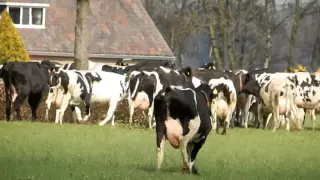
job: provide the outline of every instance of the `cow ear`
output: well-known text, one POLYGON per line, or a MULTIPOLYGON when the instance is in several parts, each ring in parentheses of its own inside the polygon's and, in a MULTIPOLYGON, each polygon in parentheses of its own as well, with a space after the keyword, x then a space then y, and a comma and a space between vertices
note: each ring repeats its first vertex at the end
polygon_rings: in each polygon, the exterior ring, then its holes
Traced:
POLYGON ((58 77, 62 77, 61 78, 65 76, 65 72, 61 71, 59 71, 58 76, 58 77))
POLYGON ((185 67, 187 68, 182 69, 182 71, 185 75, 189 77, 192 76, 192 69, 189 67, 185 67))
POLYGON ((212 92, 213 94, 217 94, 217 90, 214 88, 212 92))

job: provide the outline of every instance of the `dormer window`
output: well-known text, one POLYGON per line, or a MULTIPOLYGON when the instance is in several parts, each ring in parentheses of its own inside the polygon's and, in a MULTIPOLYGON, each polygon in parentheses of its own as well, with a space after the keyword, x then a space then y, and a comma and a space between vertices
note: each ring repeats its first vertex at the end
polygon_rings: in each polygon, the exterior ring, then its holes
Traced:
POLYGON ((10 15, 15 26, 15 27, 20 28, 36 28, 40 29, 45 28, 45 26, 46 8, 49 7, 49 4, 35 3, 12 3, 7 2, 3 3, 0 3, 0 5, 6 5, 6 8, 10 15))

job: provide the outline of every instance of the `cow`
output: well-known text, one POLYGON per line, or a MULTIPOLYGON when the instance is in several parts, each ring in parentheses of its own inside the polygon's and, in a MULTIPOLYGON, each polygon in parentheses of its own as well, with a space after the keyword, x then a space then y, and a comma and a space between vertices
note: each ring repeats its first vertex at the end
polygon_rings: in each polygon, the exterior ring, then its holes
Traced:
POLYGON ((11 109, 11 105, 13 102, 13 107, 16 114, 17 120, 21 120, 20 108, 26 98, 28 98, 28 102, 30 106, 32 114, 32 121, 36 120, 37 116, 36 112, 39 104, 41 100, 43 93, 48 90, 49 76, 54 69, 54 65, 49 61, 42 61, 41 63, 35 62, 9 62, 4 64, 1 70, 1 75, 3 79, 5 85, 6 101, 6 117, 7 121, 10 121, 11 109), (17 94, 14 93, 14 87, 17 94))
MULTIPOLYGON (((126 78, 132 71, 137 70, 152 70, 158 67, 159 67, 159 65, 171 66, 173 65, 167 62, 159 63, 152 63, 144 62, 138 63, 134 65, 128 66, 111 66, 103 64, 92 62, 94 61, 88 61, 89 65, 89 71, 102 71, 114 73, 121 75, 124 75, 126 78)), ((48 116, 53 100, 57 101, 61 101, 56 97, 61 97, 62 95, 57 94, 62 92, 60 91, 58 92, 57 88, 56 88, 51 89, 50 87, 50 91, 47 98, 46 103, 46 108, 45 119, 48 120, 49 118, 48 116)), ((69 63, 58 66, 57 64, 55 67, 55 72, 59 72, 61 70, 74 70, 74 63, 69 63)), ((54 83, 50 80, 51 85, 49 86, 56 86, 51 83, 54 83)), ((76 105, 76 110, 74 111, 80 111, 76 105)), ((54 76, 51 77, 54 78, 54 76)), ((62 102, 57 102, 60 103, 62 102)))
MULTIPOLYGON (((63 95, 60 93, 63 93, 56 88, 50 88, 49 88, 49 92, 45 103, 46 105, 45 118, 48 122, 49 118, 49 111, 53 102, 60 104, 62 103, 60 102, 54 102, 56 101, 60 101, 63 95)), ((87 70, 96 71, 100 71, 107 67, 112 67, 110 68, 115 69, 117 70, 112 70, 117 72, 122 70, 120 69, 122 68, 108 66, 103 64, 94 62, 92 61, 88 61, 89 69, 87 70)), ((54 72, 60 72, 60 70, 75 70, 75 66, 74 63, 68 63, 62 64, 58 63, 54 63, 54 72)), ((51 76, 49 82, 49 87, 51 87, 51 86, 55 87, 57 85, 56 82, 56 76, 51 76)), ((75 107, 77 112, 80 111, 78 108, 79 107, 75 107)))
POLYGON ((206 63, 199 68, 196 69, 201 70, 207 69, 210 70, 215 70, 216 69, 213 63, 212 62, 208 62, 206 63))
POLYGON ((65 111, 70 103, 73 116, 74 120, 81 121, 87 121, 90 115, 90 104, 93 102, 109 102, 109 107, 106 118, 98 124, 101 126, 108 122, 110 120, 112 120, 112 125, 115 126, 114 119, 114 112, 116 109, 118 102, 124 99, 126 95, 125 84, 125 80, 124 76, 115 73, 99 71, 88 71, 66 70, 62 70, 54 74, 56 81, 56 86, 52 86, 51 88, 55 88, 63 91, 63 98, 57 106, 56 120, 55 123, 62 123, 63 116, 65 111), (84 118, 82 118, 80 110, 75 108, 82 102, 85 104, 85 108, 86 110, 84 118))
POLYGON ((152 121, 154 112, 154 104, 153 102, 155 97, 159 92, 161 90, 166 87, 170 85, 180 85, 184 83, 185 79, 185 73, 192 73, 190 67, 187 67, 180 70, 175 70, 165 67, 161 66, 153 70, 149 69, 149 70, 146 69, 142 71, 134 71, 130 73, 129 79, 127 83, 129 110, 129 125, 131 128, 132 122, 132 118, 135 108, 140 108, 138 109, 144 110, 148 109, 148 123, 150 130, 154 125, 152 125, 152 121))
MULTIPOLYGON (((308 109, 312 110, 317 108, 320 107, 320 96, 319 98, 320 90, 320 73, 298 72, 294 73, 276 73, 272 74, 268 73, 257 74, 256 76, 262 78, 265 76, 269 76, 271 77, 275 76, 286 77, 292 82, 294 83, 298 90, 297 95, 295 99, 295 102, 298 108, 308 109)), ((311 114, 311 118, 313 122, 312 128, 314 131, 316 124, 316 118, 312 112, 311 114)))
POLYGON ((224 126, 222 134, 225 135, 226 133, 226 128, 229 127, 230 122, 237 103, 237 97, 235 88, 232 81, 230 79, 221 78, 217 79, 214 79, 210 80, 208 84, 213 91, 213 97, 211 106, 211 110, 213 125, 213 129, 215 129, 218 135, 219 131, 217 127, 217 125, 218 119, 221 125, 223 123, 224 126))
MULTIPOLYGON (((297 115, 297 107, 295 103, 295 99, 297 95, 296 87, 294 83, 290 81, 287 77, 282 77, 278 75, 261 76, 257 75, 255 80, 247 83, 243 89, 244 92, 255 95, 260 100, 258 104, 258 117, 260 124, 264 125, 262 121, 262 109, 266 113, 272 113, 272 118, 273 116, 275 122, 273 132, 279 128, 279 115, 284 115, 286 119, 290 115, 291 122, 295 122, 295 126, 299 124, 293 120, 295 115, 297 115)), ((288 120, 287 125, 287 130, 289 130, 290 126, 288 120)), ((269 114, 267 122, 271 117, 269 114)))
POLYGON ((212 128, 210 113, 210 107, 212 96, 212 92, 208 84, 202 84, 195 89, 194 87, 186 85, 180 86, 176 86, 172 85, 166 88, 157 95, 154 102, 154 106, 156 123, 156 145, 157 149, 156 154, 157 159, 156 168, 160 170, 163 159, 164 153, 163 151, 165 142, 167 139, 173 148, 181 150, 183 163, 183 171, 194 174, 199 174, 198 170, 195 167, 195 161, 199 151, 205 143, 208 136, 212 128))
MULTIPOLYGON (((243 83, 245 79, 243 77, 245 72, 243 69, 241 72, 241 70, 234 72, 230 71, 210 70, 202 69, 204 70, 193 70, 193 76, 199 79, 203 83, 209 83, 209 81, 222 78, 225 79, 229 79, 231 83, 229 84, 235 89, 235 93, 234 96, 238 96, 238 94, 240 94, 242 86, 242 82, 243 83)), ((234 122, 232 117, 234 116, 232 114, 228 122, 231 124, 232 128, 234 123, 234 122)), ((232 112, 236 112, 233 110, 236 108, 232 108, 232 112)), ((237 102, 238 102, 238 100, 234 101, 237 102)), ((239 101, 242 102, 243 100, 239 101)))

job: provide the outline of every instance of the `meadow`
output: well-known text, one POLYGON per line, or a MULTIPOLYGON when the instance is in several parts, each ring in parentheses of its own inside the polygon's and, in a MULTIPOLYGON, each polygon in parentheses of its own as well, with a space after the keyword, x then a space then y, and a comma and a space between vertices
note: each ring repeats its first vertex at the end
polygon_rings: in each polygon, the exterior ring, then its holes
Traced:
MULTIPOLYGON (((200 151, 196 161, 196 166, 200 172, 200 176, 183 174, 181 170, 182 166, 181 154, 179 150, 173 149, 167 141, 164 152, 164 162, 161 171, 155 170, 156 153, 155 140, 155 130, 139 128, 129 129, 119 123, 113 128, 109 123, 102 127, 94 124, 69 124, 57 125, 52 123, 30 122, 26 121, 18 122, 10 122, 0 121, 0 179, 6 180, 13 179, 42 179, 46 180, 57 179, 122 179, 233 179, 260 179, 320 179, 320 131, 314 131, 306 129, 302 131, 288 132, 283 128, 274 133, 268 130, 234 128, 229 130, 226 136, 210 134, 206 143, 200 151)), ((306 126, 310 126, 309 119, 306 126)))

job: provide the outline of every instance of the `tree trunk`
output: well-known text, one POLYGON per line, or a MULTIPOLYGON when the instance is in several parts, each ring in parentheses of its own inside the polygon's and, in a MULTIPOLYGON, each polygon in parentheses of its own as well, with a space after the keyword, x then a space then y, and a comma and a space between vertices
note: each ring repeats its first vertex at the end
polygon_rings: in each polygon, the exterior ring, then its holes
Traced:
POLYGON ((214 57, 215 59, 215 63, 216 69, 220 70, 221 68, 221 59, 218 47, 217 47, 215 39, 215 34, 216 20, 213 18, 212 24, 209 25, 210 42, 211 42, 210 48, 210 52, 209 56, 212 57, 212 50, 213 52, 214 57))
MULTIPOLYGON (((229 60, 229 66, 232 71, 235 67, 235 62, 234 55, 231 44, 229 36, 228 28, 227 23, 225 16, 225 7, 224 0, 218 0, 219 13, 220 21, 220 30, 222 34, 223 38, 223 42, 225 51, 224 55, 224 59, 228 58, 229 60)), ((225 5, 228 5, 228 1, 227 4, 225 5)))
POLYGON ((244 57, 245 43, 244 36, 243 38, 240 34, 240 29, 241 13, 241 6, 242 0, 237 0, 237 19, 236 30, 237 28, 236 32, 236 36, 235 36, 237 40, 238 41, 236 41, 240 50, 239 65, 240 68, 243 68, 244 62, 243 63, 244 57))
POLYGON ((293 67, 293 59, 295 54, 295 50, 296 36, 300 21, 300 0, 296 0, 295 3, 295 15, 294 20, 292 24, 291 34, 290 41, 289 57, 288 62, 288 68, 289 66, 293 67))
POLYGON ((210 40, 210 45, 209 56, 212 61, 212 56, 214 56, 215 63, 216 69, 220 70, 221 68, 221 59, 218 47, 217 46, 215 34, 216 22, 216 14, 212 13, 213 14, 209 13, 212 11, 208 10, 208 8, 209 5, 208 0, 204 0, 202 5, 206 15, 206 22, 208 25, 209 34, 210 40))
POLYGON ((89 6, 89 0, 77 0, 77 10, 75 32, 75 43, 74 47, 75 61, 74 59, 75 65, 75 69, 80 70, 88 70, 88 60, 89 54, 88 50, 89 42, 89 31, 88 26, 89 6))
POLYGON ((265 16, 267 24, 266 39, 266 44, 265 59, 264 68, 268 68, 269 63, 270 59, 271 49, 271 16, 272 16, 269 10, 269 0, 265 0, 265 16))

